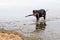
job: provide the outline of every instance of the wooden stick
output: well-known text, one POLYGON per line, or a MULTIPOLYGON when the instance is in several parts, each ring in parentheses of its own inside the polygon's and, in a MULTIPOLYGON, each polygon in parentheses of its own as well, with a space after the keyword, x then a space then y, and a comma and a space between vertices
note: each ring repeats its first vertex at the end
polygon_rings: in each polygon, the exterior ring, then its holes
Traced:
POLYGON ((33 14, 29 14, 31 15, 24 16, 26 17, 33 16, 33 14))

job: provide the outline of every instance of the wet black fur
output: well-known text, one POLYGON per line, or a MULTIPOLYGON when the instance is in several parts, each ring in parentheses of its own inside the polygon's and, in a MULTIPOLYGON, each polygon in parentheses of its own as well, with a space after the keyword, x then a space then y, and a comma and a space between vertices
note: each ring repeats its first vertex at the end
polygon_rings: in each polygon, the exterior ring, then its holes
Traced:
POLYGON ((33 15, 37 13, 39 14, 37 15, 35 15, 37 22, 41 16, 42 17, 43 17, 45 21, 46 17, 46 11, 43 9, 39 9, 41 10, 33 10, 33 15))

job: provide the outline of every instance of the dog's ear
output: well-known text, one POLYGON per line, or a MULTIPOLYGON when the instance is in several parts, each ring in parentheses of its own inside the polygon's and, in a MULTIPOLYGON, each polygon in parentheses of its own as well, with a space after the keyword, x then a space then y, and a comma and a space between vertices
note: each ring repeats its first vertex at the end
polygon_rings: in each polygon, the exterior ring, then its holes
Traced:
POLYGON ((33 13, 35 13, 35 10, 33 10, 33 13))
POLYGON ((39 10, 33 10, 33 13, 35 13, 39 12, 39 10))

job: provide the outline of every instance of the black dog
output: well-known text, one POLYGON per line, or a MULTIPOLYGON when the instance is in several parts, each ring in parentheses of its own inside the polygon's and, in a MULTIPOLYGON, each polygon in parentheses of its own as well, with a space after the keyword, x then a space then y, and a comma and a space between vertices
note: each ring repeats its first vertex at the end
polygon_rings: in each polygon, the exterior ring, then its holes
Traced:
POLYGON ((29 15, 28 15, 25 17, 31 16, 35 16, 36 18, 37 23, 39 19, 41 17, 43 17, 45 21, 46 17, 46 11, 43 9, 39 9, 41 10, 33 10, 33 14, 29 15))

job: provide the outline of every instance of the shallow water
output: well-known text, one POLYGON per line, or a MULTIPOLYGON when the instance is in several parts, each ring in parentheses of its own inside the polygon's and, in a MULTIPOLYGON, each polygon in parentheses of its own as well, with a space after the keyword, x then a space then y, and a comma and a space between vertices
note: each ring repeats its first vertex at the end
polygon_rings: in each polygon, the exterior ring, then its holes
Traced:
POLYGON ((45 0, 35 0, 37 1, 33 0, 34 1, 30 0, 31 1, 27 0, 29 1, 25 0, 27 1, 17 1, 17 3, 14 1, 9 2, 11 1, 9 1, 5 2, 1 1, 0 6, 0 29, 11 30, 15 31, 23 35, 24 35, 24 40, 60 40, 60 1, 58 0, 52 0, 54 1, 50 0, 51 1, 47 0, 43 1, 45 0), (49 11, 46 11, 46 25, 43 25, 42 23, 39 25, 36 24, 36 20, 34 16, 29 17, 25 18, 25 16, 33 13, 33 12, 31 11, 36 10, 42 9, 41 8, 49 11), (5 4, 6 4, 6 5, 5 6, 5 4), (11 4, 12 4, 12 5, 11 6, 11 4), (38 30, 38 28, 39 28, 39 29, 38 30))
POLYGON ((54 20, 46 21, 46 25, 41 24, 37 26, 35 22, 37 21, 30 20, 26 21, 28 20, 15 21, 4 22, 0 22, 0 29, 11 30, 18 32, 23 35, 24 35, 24 40, 60 40, 60 19, 56 19, 58 20, 54 20), (41 29, 36 29, 36 27, 37 27, 41 29), (42 27, 44 27, 44 29, 40 28, 42 27))

